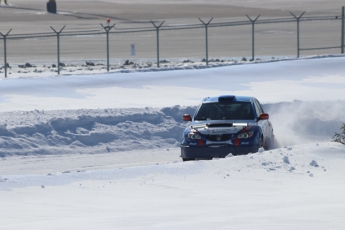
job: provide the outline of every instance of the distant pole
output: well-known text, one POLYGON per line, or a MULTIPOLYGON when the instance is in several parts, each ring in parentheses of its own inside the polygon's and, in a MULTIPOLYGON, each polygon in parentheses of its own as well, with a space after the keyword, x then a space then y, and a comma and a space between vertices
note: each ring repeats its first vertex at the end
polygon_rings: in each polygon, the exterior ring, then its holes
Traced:
POLYGON ((55 0, 49 0, 47 3, 47 12, 56 14, 57 12, 57 6, 55 0))
POLYGON ((11 31, 13 29, 10 29, 6 34, 2 34, 0 31, 0 35, 3 36, 4 44, 4 60, 5 74, 5 78, 7 78, 7 51, 6 47, 7 47, 6 41, 7 37, 11 31))
POLYGON ((106 47, 107 51, 107 72, 109 72, 109 32, 115 25, 114 23, 111 27, 109 24, 110 24, 110 18, 107 18, 107 24, 109 25, 105 26, 102 26, 104 25, 100 24, 106 32, 107 45, 106 43, 107 49, 106 47))
POLYGON ((58 33, 52 26, 51 29, 56 33, 57 37, 57 60, 58 74, 60 74, 60 34, 66 26, 64 26, 58 33))
POLYGON ((299 25, 300 19, 304 14, 305 12, 302 13, 299 17, 295 16, 292 12, 289 13, 296 19, 297 23, 297 58, 299 58, 300 54, 300 42, 299 29, 299 25))
POLYGON ((213 17, 206 23, 199 18, 198 18, 202 23, 205 27, 205 41, 206 45, 205 43, 206 49, 206 65, 208 65, 208 26, 213 19, 213 17))
POLYGON ((344 10, 344 5, 342 8, 342 17, 341 28, 342 26, 341 33, 341 53, 344 54, 344 34, 345 33, 344 29, 345 31, 344 26, 344 13, 345 15, 344 10))
POLYGON ((252 61, 254 61, 255 54, 254 56, 255 48, 255 38, 254 36, 255 32, 254 27, 255 23, 260 16, 259 14, 254 20, 252 19, 247 15, 246 15, 249 20, 251 21, 252 25, 252 61))
POLYGON ((160 60, 159 59, 159 30, 161 26, 162 26, 165 21, 165 19, 159 26, 155 25, 156 24, 152 21, 150 21, 156 29, 156 42, 157 58, 157 68, 161 67, 159 65, 160 60))

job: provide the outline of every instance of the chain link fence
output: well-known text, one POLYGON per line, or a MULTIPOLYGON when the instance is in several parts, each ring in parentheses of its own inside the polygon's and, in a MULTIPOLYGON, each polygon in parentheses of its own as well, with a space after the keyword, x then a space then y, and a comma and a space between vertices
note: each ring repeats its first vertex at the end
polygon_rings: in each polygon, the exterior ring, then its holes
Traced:
POLYGON ((325 51, 329 54, 344 53, 344 8, 343 6, 340 15, 322 16, 317 17, 291 14, 290 18, 264 18, 259 15, 255 16, 246 15, 248 20, 229 22, 223 22, 210 19, 199 19, 198 23, 192 24, 169 24, 164 21, 156 22, 150 21, 151 25, 147 25, 135 28, 119 28, 109 20, 106 25, 100 25, 100 29, 93 30, 73 31, 65 29, 65 25, 60 28, 51 28, 51 32, 24 34, 14 34, 12 30, 6 31, 0 31, 0 38, 3 42, 2 50, 4 59, 2 68, 6 79, 7 75, 8 61, 14 62, 52 60, 56 57, 57 72, 60 74, 61 53, 66 61, 87 60, 106 61, 107 71, 109 71, 110 61, 133 58, 129 53, 129 44, 136 44, 137 50, 136 59, 153 59, 159 69, 161 58, 199 58, 204 60, 205 66, 209 64, 210 58, 219 57, 233 58, 238 57, 249 57, 250 62, 257 58, 271 56, 290 56, 317 55, 325 51))

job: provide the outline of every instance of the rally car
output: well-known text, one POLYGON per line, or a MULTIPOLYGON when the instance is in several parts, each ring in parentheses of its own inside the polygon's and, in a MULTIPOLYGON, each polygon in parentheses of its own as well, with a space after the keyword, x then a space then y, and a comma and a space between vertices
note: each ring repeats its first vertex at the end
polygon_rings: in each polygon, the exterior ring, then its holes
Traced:
POLYGON ((203 100, 196 110, 194 117, 186 113, 183 117, 183 121, 190 121, 188 127, 184 129, 181 145, 181 156, 184 161, 200 159, 224 158, 230 154, 235 155, 240 155, 258 152, 259 148, 268 149, 272 147, 274 140, 273 127, 269 119, 269 115, 263 111, 262 107, 258 100, 254 97, 242 96, 225 95, 217 97, 208 97, 203 100))

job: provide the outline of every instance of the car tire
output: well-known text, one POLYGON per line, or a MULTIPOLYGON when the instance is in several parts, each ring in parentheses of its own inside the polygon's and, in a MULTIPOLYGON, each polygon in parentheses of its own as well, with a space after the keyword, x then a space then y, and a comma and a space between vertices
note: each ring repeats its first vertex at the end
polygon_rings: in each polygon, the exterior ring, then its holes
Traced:
POLYGON ((276 147, 276 143, 275 136, 272 134, 270 138, 269 136, 266 140, 265 147, 264 146, 265 150, 269 150, 277 148, 276 147))
POLYGON ((263 136, 261 136, 259 144, 259 148, 264 148, 264 145, 263 136))
POLYGON ((264 148, 265 149, 264 143, 263 136, 260 137, 259 146, 256 152, 259 152, 260 148, 264 148))

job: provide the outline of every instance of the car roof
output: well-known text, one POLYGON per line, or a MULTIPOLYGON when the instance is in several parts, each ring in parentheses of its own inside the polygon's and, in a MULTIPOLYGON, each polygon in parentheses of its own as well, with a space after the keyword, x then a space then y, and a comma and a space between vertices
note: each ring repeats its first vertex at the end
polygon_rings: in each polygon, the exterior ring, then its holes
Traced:
POLYGON ((222 95, 220 96, 212 97, 208 97, 203 99, 202 103, 206 103, 223 102, 229 102, 233 101, 250 102, 256 98, 249 96, 244 96, 226 95, 222 95))

